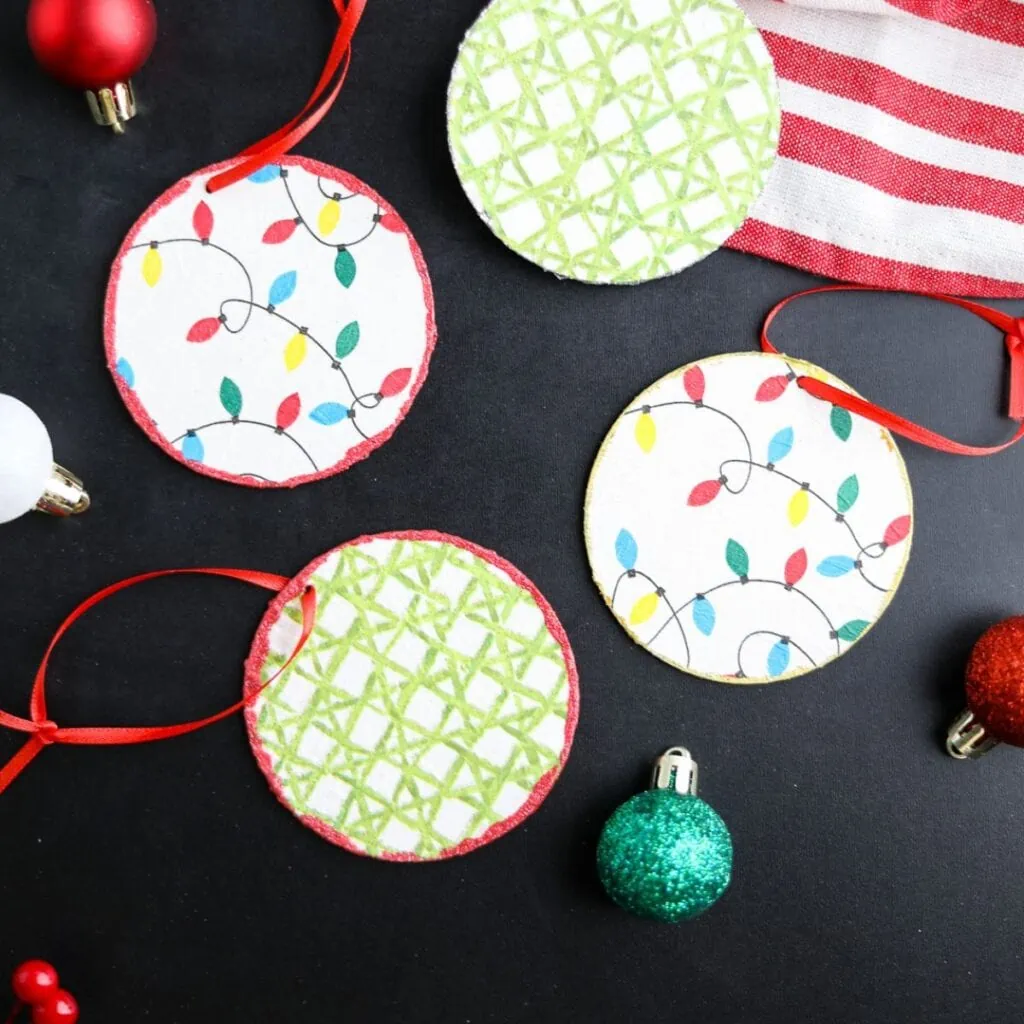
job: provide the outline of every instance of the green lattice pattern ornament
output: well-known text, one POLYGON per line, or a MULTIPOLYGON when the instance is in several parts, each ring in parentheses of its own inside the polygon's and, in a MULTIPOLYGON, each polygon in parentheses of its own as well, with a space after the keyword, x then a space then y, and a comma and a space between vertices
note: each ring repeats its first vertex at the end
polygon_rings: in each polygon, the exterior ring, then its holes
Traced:
POLYGON ((551 607, 531 583, 499 556, 451 536, 419 532, 362 538, 332 551, 303 571, 270 607, 247 666, 246 689, 249 693, 284 663, 299 636, 301 615, 297 598, 309 582, 317 589, 318 610, 315 631, 297 659, 248 711, 249 738, 277 796, 303 821, 327 839, 356 852, 388 860, 433 860, 465 853, 502 835, 535 810, 552 786, 567 758, 577 718, 578 682, 569 642, 551 607))
POLYGON ((456 61, 449 93, 449 138, 456 170, 473 205, 502 241, 521 255, 558 275, 595 283, 636 283, 676 273, 717 249, 743 222, 748 208, 763 188, 776 154, 780 114, 772 61, 756 28, 732 0, 493 0, 469 32, 456 61))

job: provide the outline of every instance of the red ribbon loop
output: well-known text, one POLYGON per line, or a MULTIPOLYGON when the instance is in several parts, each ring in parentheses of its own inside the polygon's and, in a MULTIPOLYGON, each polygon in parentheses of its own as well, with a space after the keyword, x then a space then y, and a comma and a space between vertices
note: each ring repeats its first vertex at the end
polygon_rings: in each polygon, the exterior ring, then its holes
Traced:
MULTIPOLYGON (((948 453, 975 456, 992 455, 1008 448, 1024 437, 1024 422, 1020 425, 1012 437, 1003 443, 993 446, 974 446, 960 443, 919 425, 873 403, 809 376, 798 376, 797 383, 800 388, 815 397, 846 409, 914 442, 948 453)), ((1004 333, 1010 360, 1010 379, 1008 417, 1024 421, 1024 320, 990 307, 971 301, 939 293, 909 292, 905 293, 934 299, 958 306, 980 317, 1004 333)), ((778 313, 789 303, 804 296, 835 291, 884 291, 863 285, 838 284, 817 287, 793 294, 780 302, 768 313, 761 330, 761 349, 767 353, 781 354, 768 337, 768 330, 778 313)))
POLYGON ((228 708, 205 718, 168 726, 148 727, 81 727, 61 728, 46 715, 45 674, 52 651, 71 625, 94 606, 113 594, 142 582, 161 577, 189 574, 220 576, 242 581, 278 593, 289 581, 287 577, 247 570, 214 568, 194 568, 156 571, 128 578, 105 588, 80 603, 61 624, 49 644, 36 674, 30 700, 30 719, 25 719, 0 711, 0 726, 29 735, 29 739, 0 771, 0 794, 4 791, 45 747, 55 744, 90 745, 128 745, 165 740, 197 731, 231 716, 255 701, 285 670, 302 650, 313 631, 316 617, 316 593, 312 586, 307 587, 301 598, 302 630, 294 648, 285 664, 259 688, 228 708))
POLYGON ((206 191, 213 193, 250 175, 266 164, 288 152, 312 131, 331 108, 345 81, 351 58, 351 42, 368 0, 331 0, 340 19, 338 28, 322 73, 309 99, 300 112, 285 125, 265 138, 245 149, 239 156, 240 162, 210 179, 206 191))

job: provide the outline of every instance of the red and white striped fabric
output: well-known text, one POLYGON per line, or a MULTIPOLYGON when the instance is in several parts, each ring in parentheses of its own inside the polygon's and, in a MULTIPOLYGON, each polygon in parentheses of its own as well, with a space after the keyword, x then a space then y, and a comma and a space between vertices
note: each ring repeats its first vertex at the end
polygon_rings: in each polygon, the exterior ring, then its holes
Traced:
POLYGON ((778 161, 743 227, 726 244, 836 279, 897 289, 943 291, 962 295, 1024 297, 1024 0, 772 0, 738 0, 762 33, 776 65, 783 113, 778 161))

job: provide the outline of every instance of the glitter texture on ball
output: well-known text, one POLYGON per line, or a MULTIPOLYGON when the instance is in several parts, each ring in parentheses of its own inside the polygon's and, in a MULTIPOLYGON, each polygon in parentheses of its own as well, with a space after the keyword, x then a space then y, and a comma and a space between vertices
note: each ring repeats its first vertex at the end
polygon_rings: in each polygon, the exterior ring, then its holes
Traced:
POLYGON ((977 642, 972 652, 966 672, 966 686, 968 706, 992 737, 1010 745, 1024 746, 1024 615, 1007 619, 989 628, 977 642))
POLYGON ((610 897, 624 909, 639 916, 672 923, 688 920, 702 913, 719 899, 730 883, 732 863, 732 842, 728 828, 717 812, 701 799, 665 789, 654 789, 634 796, 619 807, 605 825, 596 851, 599 877, 610 897))

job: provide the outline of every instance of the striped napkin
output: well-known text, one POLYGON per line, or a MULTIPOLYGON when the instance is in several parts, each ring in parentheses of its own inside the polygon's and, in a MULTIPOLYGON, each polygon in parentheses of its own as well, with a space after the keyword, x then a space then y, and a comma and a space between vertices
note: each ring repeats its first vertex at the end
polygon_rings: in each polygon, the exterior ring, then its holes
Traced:
POLYGON ((738 0, 763 35, 776 65, 783 115, 779 157, 766 188, 727 245, 837 279, 890 288, 939 291, 978 296, 1024 297, 1024 0, 805 0, 783 3, 772 0, 738 0))

